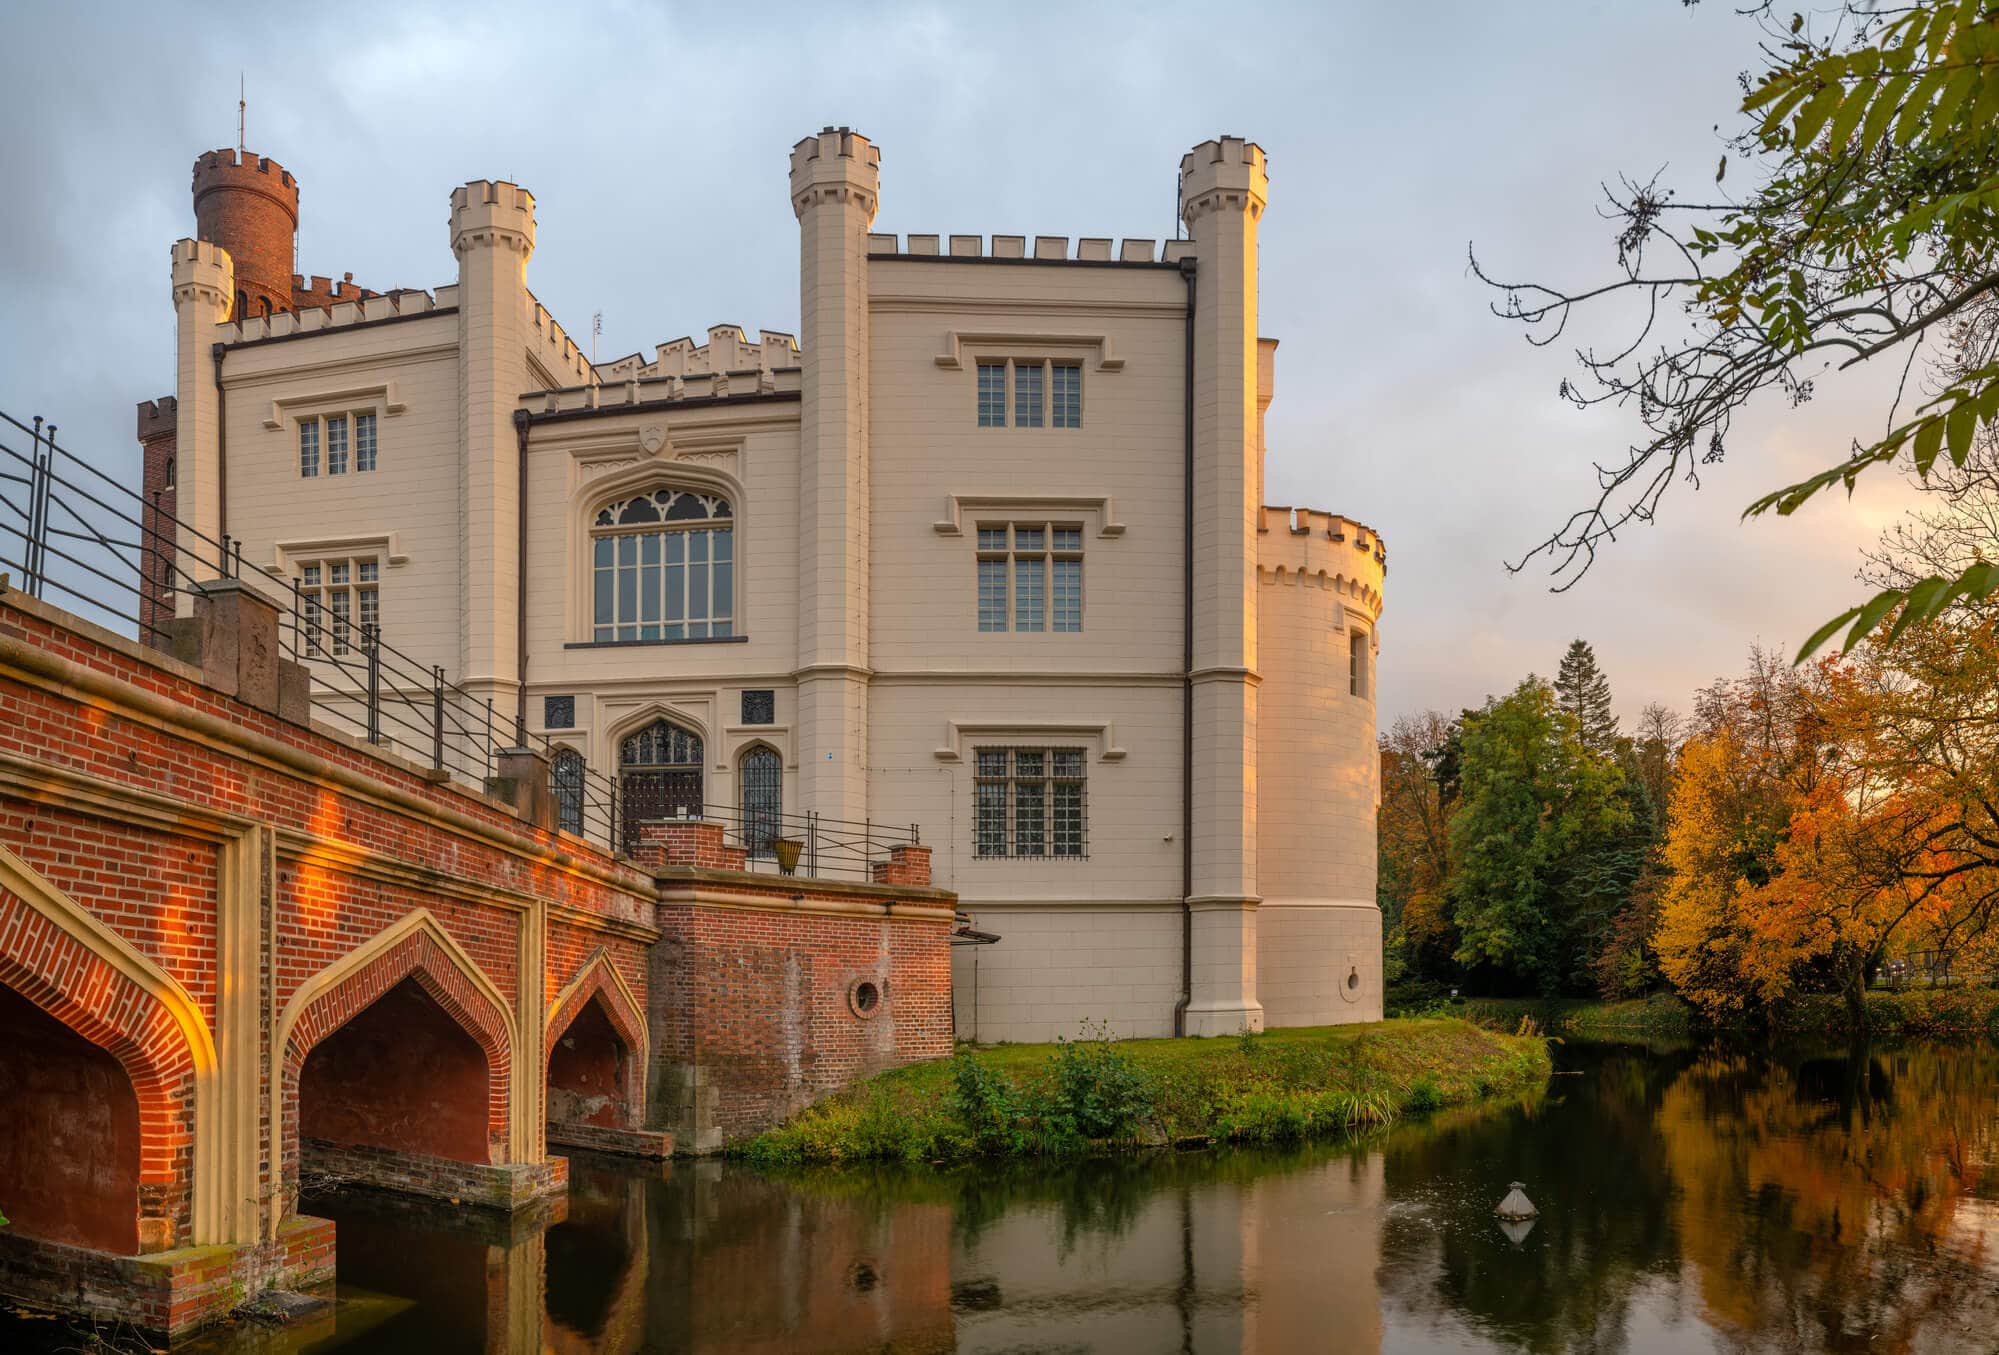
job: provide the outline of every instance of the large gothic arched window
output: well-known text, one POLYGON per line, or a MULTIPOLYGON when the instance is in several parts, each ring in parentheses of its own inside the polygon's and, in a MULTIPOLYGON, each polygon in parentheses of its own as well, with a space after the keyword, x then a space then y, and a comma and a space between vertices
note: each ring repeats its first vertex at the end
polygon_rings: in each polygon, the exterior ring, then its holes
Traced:
POLYGON ((602 506, 592 518, 592 638, 598 642, 670 641, 727 638, 734 636, 735 602, 732 504, 724 497, 662 487, 602 506))

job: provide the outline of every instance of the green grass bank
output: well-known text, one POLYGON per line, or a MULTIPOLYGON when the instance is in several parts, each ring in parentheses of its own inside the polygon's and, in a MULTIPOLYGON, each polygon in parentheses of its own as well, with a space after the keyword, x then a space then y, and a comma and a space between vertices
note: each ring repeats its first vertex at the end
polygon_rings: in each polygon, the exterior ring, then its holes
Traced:
MULTIPOLYGON (((1473 998, 1429 1004, 1419 1010, 1457 1015, 1480 1024, 1507 1030, 1517 1029, 1522 1016, 1531 1016, 1552 1035, 1609 1039, 1692 1038, 1715 1032, 1684 1002, 1668 993, 1614 1003, 1562 1000, 1553 1003, 1529 998, 1473 998)), ((1872 989, 1864 996, 1865 1035, 1874 1038, 1954 1041, 1981 1038, 1999 1039, 1999 988, 1966 986, 1944 988, 1872 989)), ((1789 1038, 1849 1038, 1853 1033, 1843 998, 1836 994, 1804 994, 1787 999, 1741 1031, 1721 1030, 1725 1034, 1765 1029, 1773 1036, 1789 1038)))
POLYGON ((1152 1146, 1293 1142, 1386 1124, 1400 1117, 1538 1090, 1552 1067, 1545 1039, 1500 1033, 1455 1018, 1422 1018, 1355 1026, 1290 1029, 1206 1040, 1107 1040, 962 1048, 954 1058, 887 1072, 817 1104, 786 1123, 729 1150, 762 1166, 882 1161, 935 1162, 987 1157, 1071 1156, 1152 1146))

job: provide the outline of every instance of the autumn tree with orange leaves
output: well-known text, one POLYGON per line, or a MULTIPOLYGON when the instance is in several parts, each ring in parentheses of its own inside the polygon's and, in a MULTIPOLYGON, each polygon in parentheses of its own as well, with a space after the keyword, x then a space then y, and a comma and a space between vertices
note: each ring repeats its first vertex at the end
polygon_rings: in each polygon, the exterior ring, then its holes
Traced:
POLYGON ((1709 688, 1697 711, 1698 730, 1683 752, 1673 791, 1664 857, 1671 872, 1654 940, 1663 970, 1681 994, 1711 1016, 1728 1017, 1809 989, 1841 992, 1858 1029, 1866 982, 1882 961, 1898 950, 1933 947, 1982 965, 1999 936, 1999 642, 1987 623, 1912 627, 1894 646, 1795 670, 1759 654, 1746 678, 1709 688))

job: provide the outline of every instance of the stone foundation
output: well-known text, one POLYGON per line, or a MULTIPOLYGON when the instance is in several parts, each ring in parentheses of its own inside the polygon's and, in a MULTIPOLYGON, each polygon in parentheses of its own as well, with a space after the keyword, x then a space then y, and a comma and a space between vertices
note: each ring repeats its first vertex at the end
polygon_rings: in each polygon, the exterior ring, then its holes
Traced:
POLYGON ((335 1226, 330 1220, 296 1215, 280 1224, 275 1242, 253 1246, 186 1247, 139 1256, 122 1256, 0 1232, 0 1293, 9 1298, 102 1321, 126 1323, 151 1336, 175 1339, 225 1317, 266 1289, 301 1289, 330 1282, 334 1277, 335 1226))
POLYGON ((560 1122, 551 1120, 546 1127, 547 1142, 552 1145, 629 1157, 660 1159, 671 1157, 674 1150, 673 1136, 669 1133, 611 1127, 579 1122, 560 1122))
POLYGON ((447 1200, 453 1203, 512 1212, 567 1193, 568 1161, 558 1156, 539 1163, 489 1165, 371 1147, 308 1139, 301 1142, 302 1178, 312 1183, 354 1184, 401 1194, 447 1200))

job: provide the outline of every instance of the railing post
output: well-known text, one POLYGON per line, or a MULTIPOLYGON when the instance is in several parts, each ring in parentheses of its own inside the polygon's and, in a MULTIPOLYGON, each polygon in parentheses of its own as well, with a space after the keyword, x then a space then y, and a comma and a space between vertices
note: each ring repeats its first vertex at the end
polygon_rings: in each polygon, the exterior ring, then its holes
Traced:
POLYGON ((25 590, 31 597, 39 598, 41 594, 39 562, 43 540, 43 526, 45 515, 44 496, 51 468, 42 450, 42 435, 43 417, 37 414, 34 418, 33 447, 30 462, 30 479, 28 501, 28 526, 24 552, 23 567, 25 590))
POLYGON ((607 795, 607 811, 609 839, 607 845, 609 850, 615 855, 620 850, 619 826, 622 781, 614 778, 610 783, 607 795))
POLYGON ((380 664, 377 628, 373 623, 362 626, 362 638, 367 660, 367 740, 371 745, 380 744, 380 664))
POLYGON ((486 762, 485 775, 489 777, 494 774, 495 764, 495 742, 493 733, 494 705, 493 699, 489 696, 485 702, 486 762))
POLYGON ((444 765, 444 681, 442 665, 433 665, 433 768, 442 772, 444 765))

